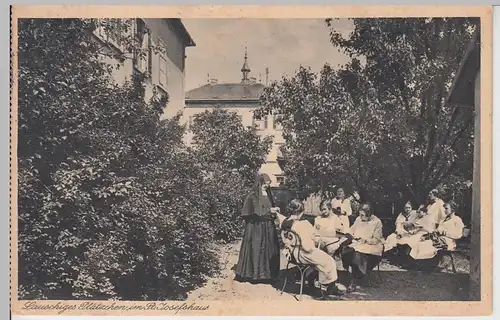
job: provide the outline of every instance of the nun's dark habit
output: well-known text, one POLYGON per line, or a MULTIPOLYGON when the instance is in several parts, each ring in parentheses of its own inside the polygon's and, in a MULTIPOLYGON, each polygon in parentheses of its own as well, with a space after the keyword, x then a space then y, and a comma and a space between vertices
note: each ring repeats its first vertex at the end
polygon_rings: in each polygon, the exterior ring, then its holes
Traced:
POLYGON ((262 194, 262 187, 264 183, 270 181, 269 175, 263 174, 259 175, 255 184, 245 201, 242 211, 242 217, 245 221, 245 228, 238 261, 235 272, 237 281, 265 282, 277 279, 280 267, 280 253, 278 236, 274 221, 275 217, 271 212, 271 202, 269 194, 265 195, 262 194))

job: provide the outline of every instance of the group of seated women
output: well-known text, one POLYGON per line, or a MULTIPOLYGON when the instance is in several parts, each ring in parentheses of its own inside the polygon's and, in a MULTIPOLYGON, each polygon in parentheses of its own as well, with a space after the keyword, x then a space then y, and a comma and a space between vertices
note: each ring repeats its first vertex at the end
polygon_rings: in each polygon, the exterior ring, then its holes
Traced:
POLYGON ((463 233, 464 225, 461 218, 455 214, 455 205, 451 202, 445 203, 437 197, 437 190, 432 190, 428 196, 428 203, 419 207, 416 211, 413 208, 411 202, 407 202, 403 211, 396 219, 396 231, 388 237, 385 244, 385 252, 390 251, 397 247, 408 247, 409 255, 413 260, 427 260, 436 257, 439 250, 445 250, 452 251, 456 249, 456 241, 462 237, 463 233))
POLYGON ((295 255, 294 259, 313 265, 318 272, 318 281, 322 292, 329 294, 340 294, 346 291, 351 291, 355 290, 361 279, 378 265, 384 252, 390 251, 400 245, 407 245, 410 249, 409 255, 414 259, 428 259, 434 257, 440 249, 454 250, 456 246, 455 240, 461 238, 464 225, 461 219, 454 212, 453 203, 445 203, 437 197, 437 191, 433 190, 429 193, 428 204, 414 211, 409 201, 405 206, 405 211, 396 218, 396 231, 384 240, 381 220, 375 216, 371 205, 367 203, 362 204, 358 216, 351 226, 348 218, 352 213, 350 201, 344 198, 344 191, 340 188, 336 198, 330 201, 322 201, 320 205, 321 215, 311 219, 304 214, 304 206, 300 200, 292 200, 284 216, 278 213, 281 229, 284 234, 291 230, 300 237, 301 242, 291 241, 285 235, 284 242, 286 248, 295 255), (336 266, 334 258, 336 254, 340 255, 344 269, 349 273, 349 282, 347 288, 338 282, 336 266), (299 250, 293 250, 295 246, 300 246, 299 250))

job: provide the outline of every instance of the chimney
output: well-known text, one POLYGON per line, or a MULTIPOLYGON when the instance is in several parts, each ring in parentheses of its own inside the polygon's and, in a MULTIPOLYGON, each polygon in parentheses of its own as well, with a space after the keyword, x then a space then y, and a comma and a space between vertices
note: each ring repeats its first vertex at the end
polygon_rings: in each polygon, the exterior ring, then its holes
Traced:
POLYGON ((265 82, 266 87, 268 84, 269 68, 267 67, 266 66, 265 73, 266 75, 265 82))

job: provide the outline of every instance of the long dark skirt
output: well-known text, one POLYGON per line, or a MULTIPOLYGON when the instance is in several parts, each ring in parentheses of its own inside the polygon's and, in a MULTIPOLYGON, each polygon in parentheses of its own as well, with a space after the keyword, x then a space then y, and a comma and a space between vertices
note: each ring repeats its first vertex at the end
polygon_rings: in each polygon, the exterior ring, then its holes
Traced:
POLYGON ((249 221, 246 224, 238 261, 235 272, 237 281, 268 281, 277 279, 280 267, 280 255, 278 235, 273 221, 249 221))
POLYGON ((349 249, 344 250, 342 257, 343 266, 347 271, 351 266, 352 274, 355 278, 360 279, 370 272, 377 266, 381 259, 381 256, 363 253, 358 252, 351 248, 347 248, 349 249))

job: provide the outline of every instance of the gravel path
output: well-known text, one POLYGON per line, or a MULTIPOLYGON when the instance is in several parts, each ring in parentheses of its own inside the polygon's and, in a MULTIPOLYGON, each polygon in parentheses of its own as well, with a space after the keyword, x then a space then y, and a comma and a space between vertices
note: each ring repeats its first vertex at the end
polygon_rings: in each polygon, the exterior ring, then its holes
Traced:
MULTIPOLYGON (((457 255, 455 262, 457 269, 456 274, 442 272, 430 273, 415 271, 407 271, 391 265, 383 261, 380 266, 380 276, 375 272, 368 277, 368 283, 356 292, 347 294, 337 299, 346 300, 374 300, 445 301, 462 301, 467 300, 468 284, 468 260, 463 256, 457 255)), ((219 245, 220 262, 222 266, 222 273, 217 277, 209 279, 204 286, 193 291, 188 295, 188 300, 250 300, 255 299, 284 300, 295 301, 295 296, 299 291, 299 285, 290 282, 284 294, 279 294, 283 281, 279 282, 276 287, 266 284, 257 284, 241 283, 233 280, 234 276, 233 268, 237 262, 240 245, 239 241, 231 244, 219 245)), ((338 260, 339 281, 345 282, 346 274, 338 260)), ((302 300, 310 300, 315 298, 305 293, 302 300)), ((282 259, 282 272, 284 272, 286 261, 283 255, 282 259)))

